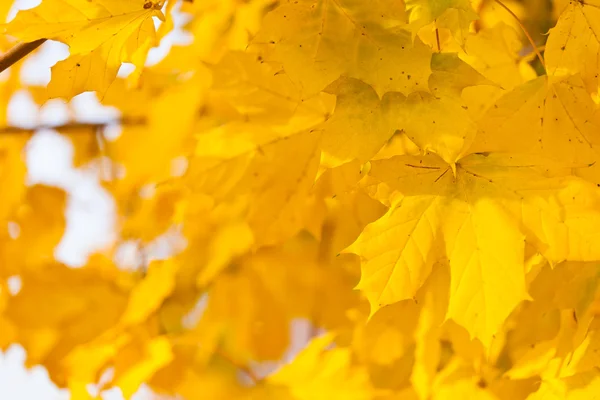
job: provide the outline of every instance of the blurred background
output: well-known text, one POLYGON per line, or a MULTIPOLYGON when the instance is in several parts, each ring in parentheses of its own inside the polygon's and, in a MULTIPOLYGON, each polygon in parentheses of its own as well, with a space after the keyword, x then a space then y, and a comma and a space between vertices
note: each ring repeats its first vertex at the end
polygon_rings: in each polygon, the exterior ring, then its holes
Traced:
MULTIPOLYGON (((115 206, 110 195, 99 183, 99 175, 102 171, 97 165, 77 169, 73 165, 74 150, 70 140, 51 129, 43 129, 36 132, 28 144, 26 155, 28 167, 28 184, 38 183, 60 187, 70 195, 66 211, 67 227, 61 242, 55 251, 56 259, 74 268, 85 264, 90 254, 104 247, 114 239, 115 206)), ((7 125, 26 129, 42 126, 53 127, 75 120, 85 123, 104 123, 118 119, 119 113, 116 108, 102 106, 94 93, 81 94, 68 103, 59 99, 51 100, 39 107, 28 90, 20 90, 13 95, 8 104, 7 125)), ((24 368, 26 353, 20 345, 13 345, 4 353, 0 352, 0 398, 14 400, 46 399, 50 400, 69 399, 68 392, 60 390, 51 382, 45 369, 39 366, 29 369, 24 368)), ((25 85, 44 87, 50 80, 50 67, 69 55, 68 47, 61 43, 48 41, 36 52, 28 56, 22 68, 20 78, 25 85)), ((165 56, 173 45, 189 43, 191 39, 179 27, 187 18, 175 11, 175 30, 161 41, 160 47, 151 50, 147 64, 157 63, 165 56)), ((136 245, 126 242, 119 253, 119 264, 125 268, 135 268, 137 264, 136 245)), ((19 10, 33 8, 39 4, 41 0, 15 0, 7 20, 12 20, 19 10)), ((136 400, 157 399, 149 390, 143 386, 135 396, 136 400)), ((101 396, 108 400, 124 398, 118 391, 107 391, 101 396)), ((119 77, 126 77, 133 70, 132 66, 124 64, 119 72, 119 77)), ((18 292, 20 284, 17 277, 10 282, 12 291, 18 292)), ((0 81, 7 81, 10 71, 0 73, 0 81)), ((119 135, 119 127, 115 125, 111 130, 114 135, 119 135)), ((160 25, 160 21, 155 20, 156 26, 160 25)))
MULTIPOLYGON (((116 108, 102 106, 94 93, 83 93, 67 103, 60 99, 49 100, 40 108, 34 98, 35 90, 19 90, 11 96, 8 102, 7 125, 25 129, 46 127, 37 131, 28 144, 26 153, 28 168, 27 184, 39 183, 63 188, 69 195, 66 213, 67 227, 61 242, 55 250, 55 258, 71 267, 76 268, 85 264, 89 255, 103 248, 114 240, 115 206, 111 196, 100 184, 100 176, 104 172, 102 163, 74 168, 74 149, 70 139, 50 128, 74 121, 86 123, 105 123, 119 120, 119 112, 116 108)), ((22 347, 14 345, 0 355, 0 398, 11 400, 45 399, 54 400, 70 398, 68 393, 60 390, 49 380, 47 372, 41 367, 26 369, 24 365, 26 354, 22 347)), ((502 1, 522 22, 542 52, 548 30, 569 0, 536 0, 510 1, 502 1)), ((68 56, 68 46, 49 41, 25 60, 19 77, 24 86, 43 88, 50 80, 50 67, 68 56)), ((174 45, 186 45, 194 39, 183 27, 190 18, 179 11, 179 4, 174 11, 175 29, 161 41, 160 46, 151 50, 147 64, 152 65, 161 61, 174 45)), ((475 31, 501 22, 514 27, 516 31, 522 32, 514 17, 507 12, 499 11, 499 4, 493 0, 473 0, 472 5, 481 17, 472 27, 475 31)), ((139 264, 136 244, 124 242, 119 248, 117 264, 124 268, 135 269, 139 264)), ((299 323, 295 328, 290 354, 297 350, 311 333, 308 325, 299 323)), ((526 37, 522 35, 522 56, 540 74, 541 68, 526 37)), ((18 10, 31 8, 39 4, 40 0, 15 0, 7 20, 14 18, 18 10)), ((167 255, 171 250, 174 243, 157 241, 153 252, 156 256, 167 255)), ((133 399, 140 400, 159 398, 143 385, 133 399)), ((103 399, 114 400, 123 398, 117 390, 102 392, 103 399)), ((118 136, 120 131, 118 124, 113 124, 105 131, 106 135, 118 136)), ((118 76, 125 77, 133 71, 132 65, 123 64, 118 76)), ((20 288, 20 280, 16 277, 10 283, 10 291, 17 293, 20 288)), ((10 70, 0 74, 0 81, 8 80, 10 70)))

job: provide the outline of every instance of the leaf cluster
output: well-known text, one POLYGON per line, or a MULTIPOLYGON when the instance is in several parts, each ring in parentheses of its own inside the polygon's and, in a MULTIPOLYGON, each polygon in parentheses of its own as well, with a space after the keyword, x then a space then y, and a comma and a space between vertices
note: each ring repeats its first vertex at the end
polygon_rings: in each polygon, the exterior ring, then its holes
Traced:
MULTIPOLYGON (((88 399, 115 386, 129 399, 143 383, 159 394, 191 399, 429 399, 590 399, 600 391, 600 162, 600 1, 592 0, 557 1, 545 8, 533 1, 399 0, 43 0, 37 7, 21 11, 3 27, 0 49, 43 39, 67 44, 70 56, 53 66, 48 86, 28 85, 20 76, 22 61, 1 76, 2 124, 8 124, 8 104, 18 90, 26 90, 40 106, 59 97, 69 108, 80 93, 94 91, 102 105, 119 110, 119 120, 90 125, 77 120, 53 128, 71 141, 74 168, 93 173, 115 203, 118 222, 109 246, 93 253, 80 269, 62 265, 53 254, 66 229, 65 212, 70 194, 52 185, 27 185, 26 145, 34 132, 6 125, 0 138, 0 219, 7 227, 0 235, 0 349, 19 342, 27 351, 27 365, 44 365, 54 383, 69 389, 73 400, 88 399), (149 50, 183 32, 193 40, 173 46, 159 62, 148 63, 149 50), (135 268, 124 268, 117 255, 127 246, 136 248, 135 268), (136 67, 126 78, 117 72, 125 62, 136 67)), ((11 4, 4 2, 0 14, 5 17, 11 4)))

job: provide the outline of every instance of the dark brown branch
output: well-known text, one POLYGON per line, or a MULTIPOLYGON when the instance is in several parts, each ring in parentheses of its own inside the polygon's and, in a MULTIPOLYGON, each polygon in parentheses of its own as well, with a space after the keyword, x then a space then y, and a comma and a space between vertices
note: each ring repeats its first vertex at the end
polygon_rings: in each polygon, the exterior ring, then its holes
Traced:
POLYGON ((33 51, 43 44, 47 39, 41 39, 28 43, 21 43, 16 45, 7 52, 0 56, 0 73, 7 69, 19 61, 33 51))
POLYGON ((61 125, 42 125, 31 128, 26 128, 10 126, 0 127, 0 135, 5 134, 30 134, 42 129, 56 130, 61 132, 78 133, 78 132, 85 133, 93 133, 97 130, 112 125, 125 125, 129 126, 142 125, 146 123, 145 118, 123 118, 125 119, 120 119, 108 121, 101 123, 86 123, 74 122, 61 125))

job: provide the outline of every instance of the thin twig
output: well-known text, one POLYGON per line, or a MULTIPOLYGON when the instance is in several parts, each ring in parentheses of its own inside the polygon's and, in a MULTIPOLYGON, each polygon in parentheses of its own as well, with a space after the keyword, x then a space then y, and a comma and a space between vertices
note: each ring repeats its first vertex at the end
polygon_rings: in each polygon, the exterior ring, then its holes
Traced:
POLYGON ((247 366, 241 364, 225 353, 223 353, 218 348, 215 352, 215 354, 222 358, 241 371, 251 380, 254 385, 258 384, 260 382, 260 378, 247 366))
POLYGON ((516 14, 511 10, 503 3, 499 0, 493 0, 497 3, 513 16, 525 34, 533 48, 533 49, 545 70, 545 64, 544 60, 533 39, 529 33, 516 14))
POLYGON ((438 53, 441 52, 440 39, 439 35, 439 31, 437 27, 436 26, 435 32, 437 45, 438 53))
POLYGON ((7 52, 0 56, 0 73, 16 63, 33 51, 43 44, 47 39, 40 39, 35 41, 27 43, 20 43, 16 45, 7 52))
POLYGON ((206 353, 207 349, 205 348, 194 339, 189 336, 172 336, 171 339, 172 343, 185 346, 190 346, 194 347, 198 350, 208 355, 213 355, 221 358, 232 366, 239 370, 247 375, 250 380, 256 385, 260 383, 262 379, 253 372, 250 367, 244 365, 237 361, 229 355, 218 348, 211 350, 210 354, 206 353))
MULTIPOLYGON (((531 58, 536 58, 536 54, 535 50, 533 50, 529 52, 519 57, 521 58, 518 59, 523 60, 527 60, 531 58)), ((538 47, 538 50, 541 54, 541 52, 545 51, 546 45, 543 45, 538 47)))

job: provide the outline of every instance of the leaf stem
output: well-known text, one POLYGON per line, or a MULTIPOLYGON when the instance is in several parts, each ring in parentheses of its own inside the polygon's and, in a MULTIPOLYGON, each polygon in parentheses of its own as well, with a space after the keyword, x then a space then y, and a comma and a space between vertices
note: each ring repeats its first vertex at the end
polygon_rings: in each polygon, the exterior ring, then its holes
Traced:
POLYGON ((20 43, 16 45, 9 50, 0 57, 0 73, 7 69, 22 59, 43 44, 47 39, 39 39, 33 42, 25 43, 20 43))
POLYGON ((435 32, 437 45, 438 53, 441 52, 440 39, 439 35, 439 31, 437 27, 436 26, 435 32))
POLYGON ((497 3, 509 13, 512 15, 519 25, 528 39, 531 45, 542 65, 545 70, 545 63, 543 58, 540 52, 533 39, 529 33, 516 14, 511 10, 500 0, 493 0, 497 3))

